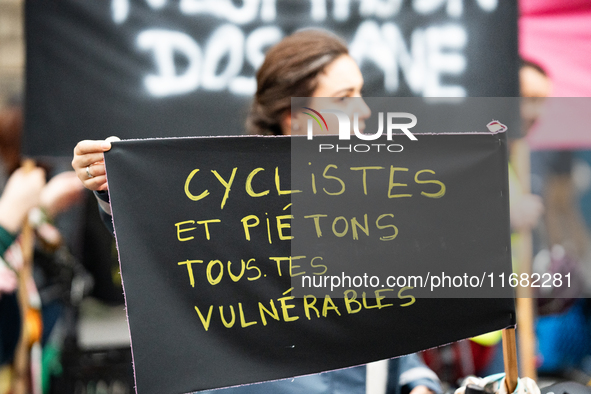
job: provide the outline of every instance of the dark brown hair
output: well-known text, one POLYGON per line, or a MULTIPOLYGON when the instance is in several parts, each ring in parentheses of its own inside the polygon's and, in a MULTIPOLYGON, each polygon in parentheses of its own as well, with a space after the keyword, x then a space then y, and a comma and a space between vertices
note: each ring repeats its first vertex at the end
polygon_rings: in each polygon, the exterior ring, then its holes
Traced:
POLYGON ((277 135, 282 135, 281 120, 285 113, 291 111, 291 97, 310 97, 313 93, 317 86, 317 75, 337 58, 348 53, 347 45, 337 36, 327 31, 314 29, 299 31, 287 37, 268 50, 264 63, 257 72, 257 91, 254 97, 252 107, 246 122, 248 134, 277 135))
POLYGON ((0 110, 0 158, 3 162, 6 170, 8 174, 12 173, 15 169, 19 167, 21 158, 21 135, 23 124, 23 115, 21 107, 7 107, 0 110))
POLYGON ((544 76, 548 77, 548 73, 546 71, 540 64, 533 61, 521 58, 520 61, 520 68, 528 67, 532 68, 544 76))

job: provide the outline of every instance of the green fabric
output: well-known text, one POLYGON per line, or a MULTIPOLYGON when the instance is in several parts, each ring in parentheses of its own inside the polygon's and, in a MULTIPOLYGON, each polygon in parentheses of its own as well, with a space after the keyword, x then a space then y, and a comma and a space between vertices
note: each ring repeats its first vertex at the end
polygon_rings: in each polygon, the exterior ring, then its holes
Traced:
POLYGON ((1 226, 0 227, 0 256, 4 254, 4 253, 16 239, 16 236, 10 233, 5 229, 1 226))
POLYGON ((41 377, 42 385, 42 390, 43 394, 49 394, 51 387, 51 376, 61 376, 63 372, 63 369, 60 361, 61 357, 61 353, 59 349, 55 346, 51 344, 47 344, 43 349, 42 358, 42 379, 41 377))

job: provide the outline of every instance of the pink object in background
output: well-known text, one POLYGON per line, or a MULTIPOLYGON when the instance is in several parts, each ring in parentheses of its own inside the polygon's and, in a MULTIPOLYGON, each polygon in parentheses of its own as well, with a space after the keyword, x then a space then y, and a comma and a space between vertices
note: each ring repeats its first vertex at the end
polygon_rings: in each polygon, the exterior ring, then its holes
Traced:
MULTIPOLYGON (((591 97, 591 0, 520 0, 519 37, 519 50, 522 58, 539 63, 548 73, 552 81, 552 97, 591 97)), ((546 123, 543 118, 527 138, 533 149, 591 149, 591 108, 587 106, 591 101, 581 100, 566 101, 560 100, 549 103, 549 110, 546 115, 546 123), (568 127, 558 125, 568 117, 563 111, 569 101, 574 106, 568 116, 570 121, 568 127)))

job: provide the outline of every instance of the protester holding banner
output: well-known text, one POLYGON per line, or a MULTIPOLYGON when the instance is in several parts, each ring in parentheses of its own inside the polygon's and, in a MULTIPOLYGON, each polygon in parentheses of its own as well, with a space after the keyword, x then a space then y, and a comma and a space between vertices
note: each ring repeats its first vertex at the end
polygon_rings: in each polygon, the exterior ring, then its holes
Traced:
MULTIPOLYGON (((360 97, 364 79, 354 60, 349 56, 346 44, 333 34, 316 30, 304 30, 287 37, 268 51, 264 62, 257 74, 257 90, 247 122, 248 133, 263 135, 287 135, 304 133, 304 122, 296 115, 291 113, 291 97, 334 97, 336 104, 349 113, 357 112, 359 116, 359 128, 364 128, 364 121, 372 113, 362 100, 353 100, 349 103, 346 99, 350 97, 360 97)), ((441 391, 437 376, 425 366, 415 354, 405 357, 374 363, 367 367, 362 366, 293 379, 227 389, 228 393, 335 393, 339 392, 356 393, 372 392, 379 393, 410 393, 417 394, 441 391), (374 381, 366 381, 366 375, 382 380, 381 386, 374 381)), ((96 192, 104 221, 112 231, 103 153, 111 148, 109 140, 103 141, 81 141, 75 148, 72 164, 79 178, 87 188, 96 192)))
POLYGON ((21 254, 16 239, 31 210, 44 204, 53 211, 57 212, 57 205, 61 203, 62 193, 55 194, 52 190, 63 189, 63 183, 59 181, 53 182, 49 189, 45 182, 45 171, 38 167, 28 172, 21 168, 15 170, 6 183, 0 201, 0 365, 10 360, 16 347, 20 331, 19 316, 16 292, 18 285, 18 273, 22 263, 18 258, 21 254), (4 256, 8 249, 12 250, 11 255, 4 256))
MULTIPOLYGON (((48 337, 61 311, 59 301, 40 295, 38 289, 42 290, 54 277, 46 274, 45 268, 54 257, 53 250, 38 248, 44 252, 42 265, 37 261, 34 275, 30 277, 21 273, 24 265, 23 241, 18 235, 27 220, 44 246, 53 245, 62 240, 58 230, 50 223, 57 215, 71 207, 82 195, 83 189, 71 170, 55 176, 46 184, 46 170, 40 166, 31 169, 19 168, 22 159, 20 148, 22 121, 22 109, 16 104, 0 111, 0 209, 0 375, 6 384, 11 385, 10 367, 5 364, 16 358, 15 352, 21 331, 22 322, 26 321, 30 332, 35 332, 31 336, 42 342, 48 337), (38 315, 33 312, 23 320, 16 294, 20 284, 27 283, 26 292, 30 309, 42 313, 38 315)), ((0 392, 4 393, 5 386, 0 385, 0 392)))

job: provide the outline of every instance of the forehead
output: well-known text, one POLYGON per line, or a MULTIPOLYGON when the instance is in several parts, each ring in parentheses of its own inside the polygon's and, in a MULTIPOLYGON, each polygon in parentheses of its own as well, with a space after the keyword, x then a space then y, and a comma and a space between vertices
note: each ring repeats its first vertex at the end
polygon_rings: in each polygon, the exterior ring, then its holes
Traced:
POLYGON ((336 59, 326 67, 324 71, 318 75, 317 80, 318 84, 314 94, 315 97, 330 97, 344 90, 360 90, 363 84, 363 78, 359 69, 355 61, 348 55, 342 55, 336 59))

